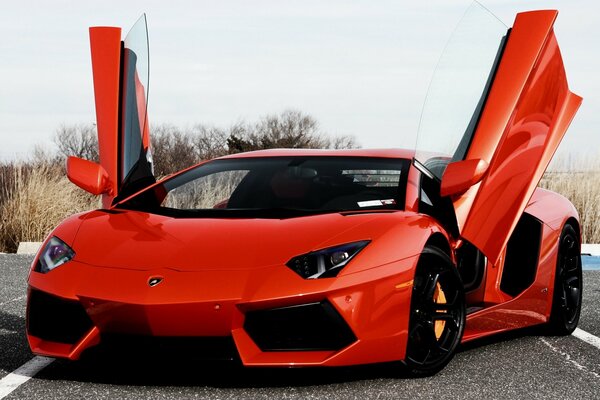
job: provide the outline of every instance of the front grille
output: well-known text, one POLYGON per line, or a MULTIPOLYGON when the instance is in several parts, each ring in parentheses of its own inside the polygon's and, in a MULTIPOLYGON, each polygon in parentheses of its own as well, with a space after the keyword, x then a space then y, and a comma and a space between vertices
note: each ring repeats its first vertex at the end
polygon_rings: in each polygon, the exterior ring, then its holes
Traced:
POLYGON ((344 320, 332 305, 327 300, 319 303, 311 303, 286 307, 247 312, 243 328, 262 351, 304 351, 339 350, 356 341, 356 337, 344 320))
POLYGON ((68 300, 54 296, 38 290, 32 289, 29 296, 27 315, 28 333, 43 340, 68 344, 75 344, 92 328, 93 324, 82 305, 78 301, 68 300))

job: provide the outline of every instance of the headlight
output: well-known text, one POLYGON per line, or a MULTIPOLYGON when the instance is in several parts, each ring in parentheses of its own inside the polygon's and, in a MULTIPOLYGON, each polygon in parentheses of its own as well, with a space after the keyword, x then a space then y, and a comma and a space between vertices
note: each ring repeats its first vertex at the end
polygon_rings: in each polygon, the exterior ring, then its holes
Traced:
POLYGON ((39 257, 36 266, 36 271, 43 273, 46 273, 63 264, 69 261, 74 257, 75 253, 67 244, 57 237, 53 236, 46 244, 39 257))
POLYGON ((286 265, 300 276, 306 279, 312 279, 330 277, 335 277, 343 267, 349 263, 370 241, 366 240, 344 244, 297 256, 288 261, 286 265))

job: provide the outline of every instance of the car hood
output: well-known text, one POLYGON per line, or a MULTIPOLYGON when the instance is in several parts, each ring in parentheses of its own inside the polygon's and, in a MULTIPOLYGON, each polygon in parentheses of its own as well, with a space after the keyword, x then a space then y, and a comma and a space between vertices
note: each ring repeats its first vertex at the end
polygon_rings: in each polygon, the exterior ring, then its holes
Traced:
POLYGON ((397 222, 398 213, 365 213, 345 215, 337 213, 315 215, 284 219, 239 218, 235 219, 215 218, 175 218, 134 211, 107 211, 97 210, 89 213, 81 225, 73 244, 76 261, 97 266, 141 270, 167 268, 181 271, 220 270, 240 270, 284 264, 295 256, 318 249, 357 240, 373 240, 375 235, 382 235, 382 224, 378 223, 378 229, 363 229, 370 221, 385 219, 395 214, 397 222))

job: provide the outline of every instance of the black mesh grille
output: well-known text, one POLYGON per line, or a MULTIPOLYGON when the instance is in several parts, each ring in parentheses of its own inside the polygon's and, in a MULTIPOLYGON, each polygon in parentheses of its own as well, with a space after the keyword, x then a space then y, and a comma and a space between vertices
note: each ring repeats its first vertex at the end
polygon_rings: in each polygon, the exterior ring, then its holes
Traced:
POLYGON ((319 303, 312 303, 287 307, 248 312, 245 319, 244 328, 256 344, 264 351, 305 351, 328 350, 338 350, 347 346, 357 339, 344 320, 329 302, 324 301, 319 303))
POLYGON ((28 333, 43 340, 69 344, 74 344, 79 341, 86 332, 90 330, 93 325, 82 305, 76 301, 62 299, 37 290, 31 290, 28 303, 28 333))

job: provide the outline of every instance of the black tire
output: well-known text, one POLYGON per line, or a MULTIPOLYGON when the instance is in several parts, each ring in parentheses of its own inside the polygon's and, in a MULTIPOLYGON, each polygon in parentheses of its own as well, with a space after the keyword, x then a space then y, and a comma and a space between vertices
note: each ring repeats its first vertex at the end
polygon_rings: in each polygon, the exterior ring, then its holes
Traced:
POLYGON ((559 336, 570 335, 576 328, 580 317, 582 298, 582 267, 580 245, 580 236, 575 227, 568 222, 563 228, 560 237, 558 245, 558 253, 554 285, 554 289, 551 314, 548 322, 545 328, 546 334, 559 336))
POLYGON ((411 300, 409 328, 406 358, 404 362, 410 375, 415 377, 433 375, 445 367, 453 357, 462 338, 466 321, 466 311, 464 290, 459 274, 448 255, 436 247, 426 246, 421 255, 416 268, 411 300))

